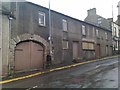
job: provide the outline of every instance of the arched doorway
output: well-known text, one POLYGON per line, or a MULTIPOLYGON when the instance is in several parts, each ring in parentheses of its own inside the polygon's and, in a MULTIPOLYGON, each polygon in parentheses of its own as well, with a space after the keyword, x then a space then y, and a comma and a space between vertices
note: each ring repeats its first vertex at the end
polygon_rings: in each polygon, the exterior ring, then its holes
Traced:
POLYGON ((41 44, 31 41, 25 41, 27 42, 22 42, 18 44, 17 45, 15 49, 15 71, 26 71, 38 69, 43 68, 43 59, 44 55, 43 57, 44 50, 43 46, 41 44))

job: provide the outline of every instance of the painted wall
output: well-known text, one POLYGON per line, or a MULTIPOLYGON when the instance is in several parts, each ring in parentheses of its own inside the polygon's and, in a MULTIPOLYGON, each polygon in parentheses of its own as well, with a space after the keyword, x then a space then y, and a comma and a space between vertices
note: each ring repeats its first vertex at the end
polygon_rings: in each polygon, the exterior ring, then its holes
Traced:
POLYGON ((7 16, 6 15, 2 15, 2 65, 3 69, 2 67, 3 71, 2 72, 5 76, 8 72, 8 70, 9 64, 8 66, 9 62, 9 36, 10 32, 8 31, 10 31, 9 24, 9 20, 7 16))

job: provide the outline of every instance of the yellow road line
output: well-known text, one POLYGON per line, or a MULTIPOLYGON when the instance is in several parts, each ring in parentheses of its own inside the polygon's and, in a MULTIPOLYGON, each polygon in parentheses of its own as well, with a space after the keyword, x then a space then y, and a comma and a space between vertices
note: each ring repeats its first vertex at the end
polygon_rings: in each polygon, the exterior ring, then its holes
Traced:
MULTIPOLYGON (((99 61, 99 60, 90 60, 92 61, 88 61, 74 64, 66 66, 59 67, 57 68, 51 69, 47 71, 40 72, 33 74, 32 74, 25 76, 11 79, 2 81, 0 81, 0 84, 5 84, 11 82, 20 80, 29 78, 39 75, 51 72, 60 70, 69 68, 79 66, 80 65, 89 63, 99 61)), ((112 57, 105 58, 105 59, 103 57, 104 60, 109 58, 115 57, 117 56, 112 56, 112 57)), ((118 56, 120 55, 116 55, 118 56)), ((101 60, 103 59, 99 59, 101 60)))

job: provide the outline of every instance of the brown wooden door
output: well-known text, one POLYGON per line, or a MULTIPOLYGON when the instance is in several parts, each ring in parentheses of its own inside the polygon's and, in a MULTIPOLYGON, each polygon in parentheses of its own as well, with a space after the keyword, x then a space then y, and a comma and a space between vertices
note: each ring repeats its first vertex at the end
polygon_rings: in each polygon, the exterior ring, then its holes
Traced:
POLYGON ((73 42, 73 58, 78 58, 78 53, 79 47, 78 49, 79 43, 77 42, 73 42))
POLYGON ((30 69, 30 43, 26 42, 18 44, 15 50, 15 70, 21 71, 30 69))
POLYGON ((43 47, 36 43, 32 43, 31 41, 31 69, 36 69, 44 67, 43 66, 43 47))
POLYGON ((101 54, 100 49, 100 44, 97 44, 96 49, 96 58, 100 58, 101 54))
POLYGON ((15 51, 15 70, 18 71, 26 71, 30 70, 37 69, 41 68, 43 65, 43 47, 37 43, 30 41, 28 42, 23 42, 17 45, 15 51))

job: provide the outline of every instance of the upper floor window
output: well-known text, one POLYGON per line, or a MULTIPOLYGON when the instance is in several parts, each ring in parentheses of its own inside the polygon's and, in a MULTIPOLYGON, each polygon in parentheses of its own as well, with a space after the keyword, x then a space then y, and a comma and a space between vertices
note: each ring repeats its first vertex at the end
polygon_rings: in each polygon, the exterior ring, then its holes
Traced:
POLYGON ((86 35, 86 32, 85 27, 86 26, 82 25, 82 35, 86 35))
POLYGON ((45 26, 45 13, 40 11, 39 12, 39 25, 44 26, 45 26))
POLYGON ((93 38, 95 35, 95 28, 93 26, 93 38))
POLYGON ((96 29, 96 36, 99 37, 99 31, 100 30, 96 29))
POLYGON ((113 30, 114 36, 117 36, 116 29, 116 27, 114 27, 114 32, 113 30))
POLYGON ((98 24, 102 24, 101 23, 102 18, 100 16, 98 19, 98 24))
POLYGON ((105 38, 108 39, 108 35, 106 31, 105 34, 105 38))
POLYGON ((67 20, 63 19, 62 22, 63 27, 63 31, 68 31, 68 25, 67 20))

